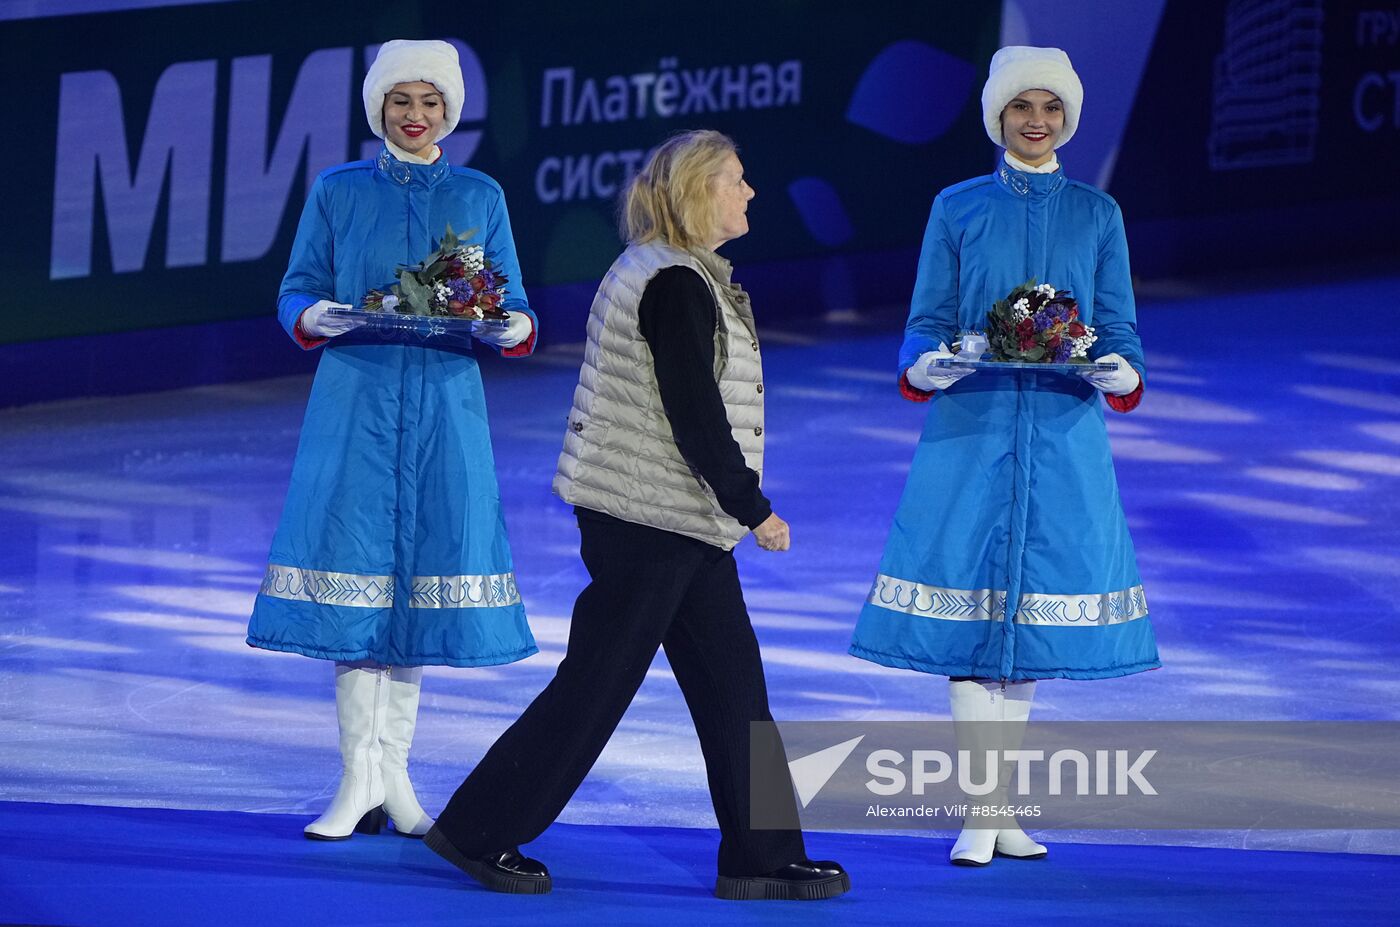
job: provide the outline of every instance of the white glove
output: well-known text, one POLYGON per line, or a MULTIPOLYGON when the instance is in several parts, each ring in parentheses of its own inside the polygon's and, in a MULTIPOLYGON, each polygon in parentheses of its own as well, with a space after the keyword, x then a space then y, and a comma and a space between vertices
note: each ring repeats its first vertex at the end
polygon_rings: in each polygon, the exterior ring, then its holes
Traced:
POLYGON ((517 311, 510 314, 505 328, 473 328, 473 335, 484 342, 503 349, 514 348, 528 339, 534 329, 531 320, 527 313, 517 311))
POLYGON ((321 299, 305 309, 300 317, 299 324, 302 332, 310 337, 329 338, 344 334, 360 327, 366 323, 361 320, 339 318, 327 315, 327 310, 334 308, 349 309, 354 307, 321 299))
POLYGON ((924 392, 945 390, 962 378, 976 372, 975 368, 968 366, 942 368, 934 365, 939 358, 951 358, 955 356, 949 350, 946 343, 940 343, 938 351, 924 352, 906 372, 906 377, 911 386, 924 392))
POLYGON ((1118 369, 1111 371, 1086 370, 1080 373, 1082 377, 1100 391, 1109 395, 1122 396, 1133 392, 1140 383, 1139 373, 1118 353, 1111 353, 1098 358, 1099 363, 1114 362, 1118 369))

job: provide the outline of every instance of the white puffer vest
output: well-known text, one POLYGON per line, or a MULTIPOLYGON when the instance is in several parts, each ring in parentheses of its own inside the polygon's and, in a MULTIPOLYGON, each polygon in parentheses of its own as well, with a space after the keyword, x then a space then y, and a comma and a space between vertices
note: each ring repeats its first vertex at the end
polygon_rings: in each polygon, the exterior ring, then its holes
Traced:
POLYGON ((749 530, 722 510, 712 489, 685 461, 677 447, 660 395, 651 352, 639 329, 639 306, 645 286, 662 269, 679 264, 693 269, 708 282, 717 307, 714 373, 734 436, 749 467, 761 476, 763 457, 763 392, 761 358, 748 295, 730 281, 731 264, 711 251, 683 251, 658 241, 628 246, 605 275, 593 302, 587 328, 587 347, 552 490, 564 501, 635 523, 692 537, 726 550, 733 548, 749 530))

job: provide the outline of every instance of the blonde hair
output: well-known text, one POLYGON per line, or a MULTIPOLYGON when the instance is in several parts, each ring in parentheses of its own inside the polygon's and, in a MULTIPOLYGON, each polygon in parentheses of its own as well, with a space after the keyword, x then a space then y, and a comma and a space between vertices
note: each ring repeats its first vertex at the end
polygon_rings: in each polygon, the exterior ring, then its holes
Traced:
POLYGON ((630 182, 621 203, 619 226, 624 239, 632 243, 643 243, 657 239, 680 248, 708 245, 718 221, 716 206, 710 187, 712 179, 719 174, 728 156, 737 153, 737 146, 731 138, 715 130, 690 130, 673 135, 651 152, 645 166, 630 182))

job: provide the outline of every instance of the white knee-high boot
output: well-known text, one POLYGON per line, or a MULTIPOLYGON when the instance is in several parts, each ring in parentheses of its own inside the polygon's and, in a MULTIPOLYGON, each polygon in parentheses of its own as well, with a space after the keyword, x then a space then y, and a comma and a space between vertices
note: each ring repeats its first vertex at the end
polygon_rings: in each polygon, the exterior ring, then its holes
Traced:
POLYGON ((378 833, 383 823, 384 784, 381 774, 381 753, 380 738, 383 727, 388 694, 387 674, 384 670, 337 663, 335 669, 335 687, 340 751, 343 765, 342 776, 334 798, 327 811, 303 830, 309 839, 339 840, 349 838, 353 832, 378 833))
MULTIPOLYGON (((1020 749, 1035 690, 1035 681, 1002 683, 988 680, 949 680, 949 702, 960 751, 969 750, 975 768, 985 768, 985 750, 992 749, 1002 751, 1020 749)), ((1023 859, 1043 859, 1048 850, 1024 834, 1014 816, 980 815, 981 826, 964 826, 950 854, 950 861, 958 865, 980 866, 989 863, 994 855, 1023 859)), ((1001 762, 997 774, 997 788, 976 803, 995 807, 1009 804, 1009 786, 1015 763, 1001 762)))
POLYGON ((381 767, 384 786, 383 805, 397 832, 406 836, 421 837, 435 824, 419 804, 407 772, 408 758, 415 730, 420 698, 422 667, 392 667, 387 671, 388 691, 386 720, 380 734, 382 749, 381 767))

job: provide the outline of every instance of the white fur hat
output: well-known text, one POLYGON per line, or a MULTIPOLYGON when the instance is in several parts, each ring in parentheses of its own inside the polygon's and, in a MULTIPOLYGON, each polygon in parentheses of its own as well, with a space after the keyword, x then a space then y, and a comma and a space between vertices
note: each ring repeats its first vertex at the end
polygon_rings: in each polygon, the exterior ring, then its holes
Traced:
POLYGON ((1077 129, 1083 100, 1083 87, 1066 53, 1057 47, 1008 46, 1000 49, 993 56, 981 99, 986 133, 996 145, 1005 147, 1001 124, 1001 115, 1006 105, 1023 91, 1038 89, 1054 93, 1064 104, 1064 127, 1055 145, 1056 149, 1068 142, 1077 129))
POLYGON ((435 142, 451 133, 459 121, 465 94, 463 77, 456 48, 447 42, 436 40, 409 40, 395 39, 382 44, 364 80, 362 94, 366 114, 372 133, 384 139, 383 106, 386 95, 396 84, 423 81, 433 84, 443 96, 445 113, 444 122, 435 142))

